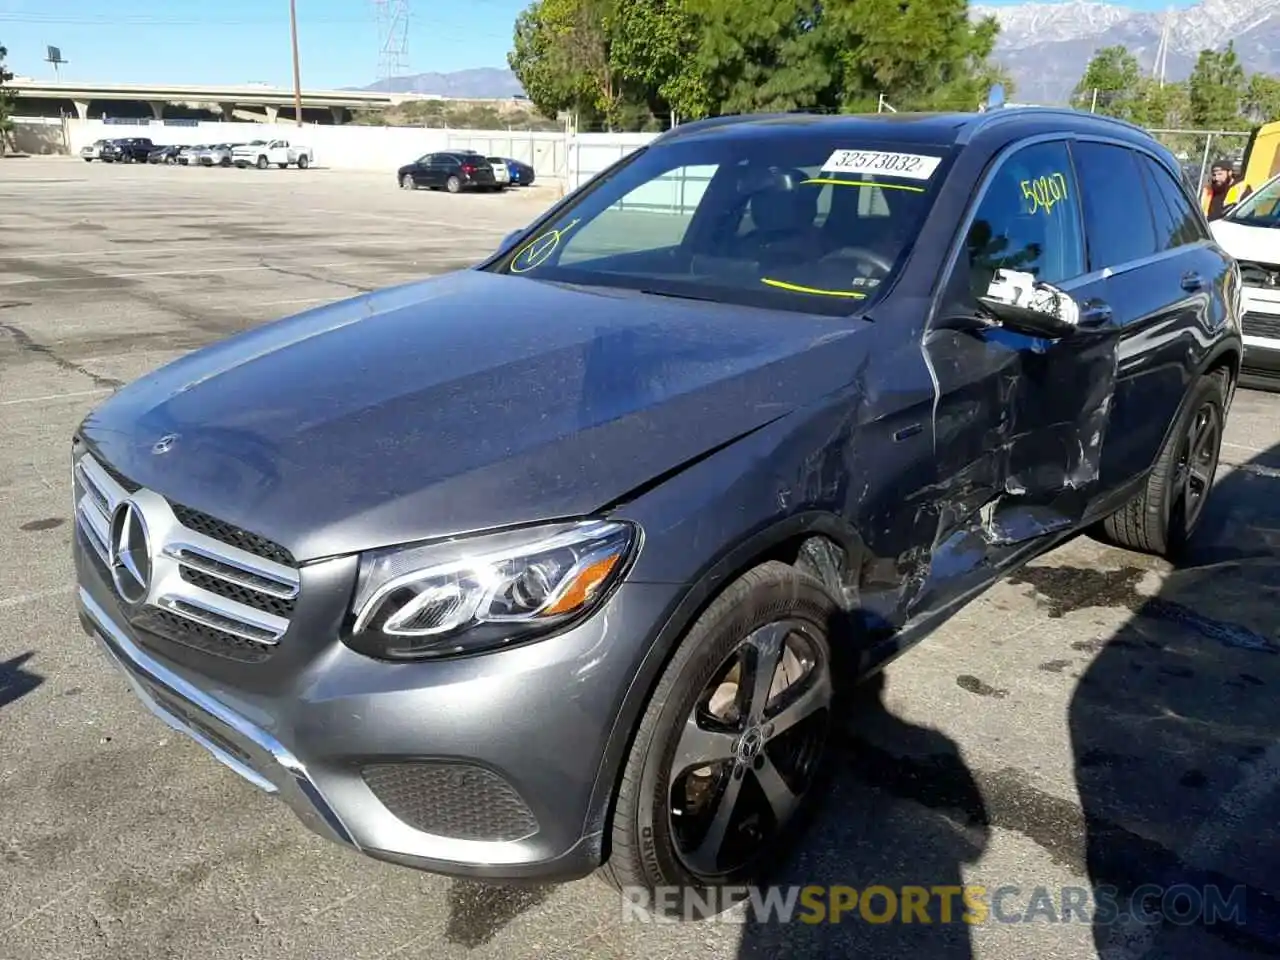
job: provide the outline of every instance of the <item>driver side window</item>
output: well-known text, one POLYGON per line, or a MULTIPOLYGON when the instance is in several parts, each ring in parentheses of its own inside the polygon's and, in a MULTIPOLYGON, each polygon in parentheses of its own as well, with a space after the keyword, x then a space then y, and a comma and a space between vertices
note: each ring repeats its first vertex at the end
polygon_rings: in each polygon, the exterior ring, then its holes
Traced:
POLYGON ((1007 157, 989 181, 970 228, 958 267, 962 271, 967 267, 971 294, 985 295, 997 271, 1006 270, 1031 274, 1039 281, 1057 285, 1087 272, 1078 204, 1078 190, 1070 157, 1065 141, 1029 145, 1007 157))

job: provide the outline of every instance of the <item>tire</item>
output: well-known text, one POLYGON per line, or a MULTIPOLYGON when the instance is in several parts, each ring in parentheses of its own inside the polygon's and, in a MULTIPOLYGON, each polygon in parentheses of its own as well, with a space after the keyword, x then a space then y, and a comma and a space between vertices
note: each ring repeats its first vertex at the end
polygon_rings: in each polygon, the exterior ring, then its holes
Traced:
MULTIPOLYGON (((600 878, 620 891, 673 886, 705 891, 727 884, 749 883, 765 874, 774 855, 786 852, 786 842, 803 823, 808 805, 822 783, 838 675, 827 631, 840 615, 836 605, 819 581, 787 564, 770 561, 749 571, 726 588, 689 629, 660 678, 638 727, 622 776, 611 824, 611 854, 599 872, 600 878), (771 696, 764 698, 772 709, 761 717, 749 701, 736 734, 712 733, 713 751, 689 756, 725 756, 714 766, 677 762, 677 751, 697 715, 704 731, 713 716, 704 711, 737 695, 737 685, 725 678, 745 676, 742 664, 725 671, 739 653, 767 649, 767 630, 780 631, 772 638, 785 652, 807 647, 811 667, 796 681, 799 700, 819 708, 786 731, 774 731, 774 722, 790 710, 779 711, 771 696), (763 797, 759 777, 777 773, 792 792, 787 818, 774 818, 771 806, 757 811, 769 827, 750 855, 721 858, 734 844, 717 844, 713 858, 687 848, 704 843, 722 800, 732 794, 742 802, 763 797), (686 805, 698 793, 713 809, 701 811, 709 822, 700 826, 686 805), (776 750, 788 741, 808 747, 798 751, 803 761, 791 766, 776 750), (713 777, 698 774, 713 769, 713 777)), ((743 827, 729 831, 736 842, 743 827)))
POLYGON ((84 157, 86 158, 82 158, 88 163, 92 163, 93 158, 89 157, 84 157))
POLYGON ((413 178, 410 174, 405 174, 400 180, 400 187, 404 190, 417 190, 417 185, 413 178))
POLYGON ((299 169, 306 170, 309 166, 309 158, 305 155, 299 157, 297 161, 297 165, 299 169))
POLYGON ((266 156, 259 156, 256 161, 256 165, 259 170, 264 170, 268 168, 269 164, 266 156))
POLYGON ((446 188, 449 193, 456 194, 460 192, 461 188, 461 182, 457 176, 451 175, 446 182, 446 188))
POLYGON ((1102 522, 1102 530, 1106 538, 1123 547, 1176 560, 1187 547, 1204 514, 1219 460, 1224 429, 1227 386, 1226 370, 1200 377, 1194 386, 1176 426, 1170 433, 1142 492, 1122 508, 1102 522))

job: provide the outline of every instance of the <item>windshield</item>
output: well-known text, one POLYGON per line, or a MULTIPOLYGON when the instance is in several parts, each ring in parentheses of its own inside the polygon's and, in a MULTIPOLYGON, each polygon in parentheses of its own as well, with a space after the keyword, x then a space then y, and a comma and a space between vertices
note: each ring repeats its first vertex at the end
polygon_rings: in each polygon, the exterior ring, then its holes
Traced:
POLYGON ((1245 225, 1268 227, 1280 227, 1280 175, 1268 181, 1248 196, 1226 215, 1226 219, 1245 225))
POLYGON ((949 147, 855 142, 834 133, 819 135, 759 127, 736 135, 720 130, 707 137, 674 142, 643 150, 486 269, 536 279, 807 312, 847 315, 860 310, 897 273, 946 173, 941 164, 949 147))

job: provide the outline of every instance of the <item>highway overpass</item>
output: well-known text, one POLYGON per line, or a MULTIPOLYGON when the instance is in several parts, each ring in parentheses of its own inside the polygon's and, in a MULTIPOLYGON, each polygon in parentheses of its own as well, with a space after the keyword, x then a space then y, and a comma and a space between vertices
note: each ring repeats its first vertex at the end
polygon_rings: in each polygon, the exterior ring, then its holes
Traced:
MULTIPOLYGON (((74 116, 85 119, 137 117, 160 120, 168 118, 216 119, 273 122, 294 119, 294 90, 260 85, 218 86, 166 85, 37 81, 29 78, 14 78, 5 88, 16 94, 15 114, 33 116, 74 116)), ((385 108, 414 97, 410 95, 358 91, 302 89, 303 121, 345 123, 353 110, 385 108)))

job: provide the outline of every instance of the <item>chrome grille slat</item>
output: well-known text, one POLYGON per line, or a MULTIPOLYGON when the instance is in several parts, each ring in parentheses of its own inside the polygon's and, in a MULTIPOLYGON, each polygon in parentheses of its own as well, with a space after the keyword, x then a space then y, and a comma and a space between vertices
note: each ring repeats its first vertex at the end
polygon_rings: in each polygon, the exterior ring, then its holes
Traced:
POLYGON ((258 535, 177 504, 125 478, 123 474, 86 452, 78 458, 73 471, 73 493, 78 523, 87 544, 108 568, 110 564, 113 511, 127 499, 146 517, 152 566, 147 594, 129 616, 140 628, 189 647, 198 635, 202 652, 212 652, 219 636, 241 659, 260 660, 271 654, 288 631, 301 583, 299 570, 279 558, 292 559, 288 552, 258 535), (147 611, 163 612, 175 629, 157 629, 165 624, 147 611), (185 517, 196 517, 202 530, 184 524, 185 517), (234 533, 227 539, 216 538, 205 531, 234 533), (251 647, 262 651, 259 657, 246 656, 251 647), (198 634, 176 627, 187 622, 198 634))
POLYGON ((233 584, 257 591, 281 599, 294 599, 298 593, 298 582, 296 576, 289 582, 263 572, 259 563, 258 568, 251 570, 238 563, 230 563, 224 558, 209 555, 190 545, 176 544, 175 549, 176 557, 183 565, 233 584))
POLYGON ((160 598, 156 605, 170 612, 209 627, 218 629, 237 637, 270 646, 276 645, 282 632, 262 627, 237 615, 231 615, 228 609, 231 603, 197 588, 192 588, 216 602, 201 602, 195 595, 182 597, 166 596, 160 598))

